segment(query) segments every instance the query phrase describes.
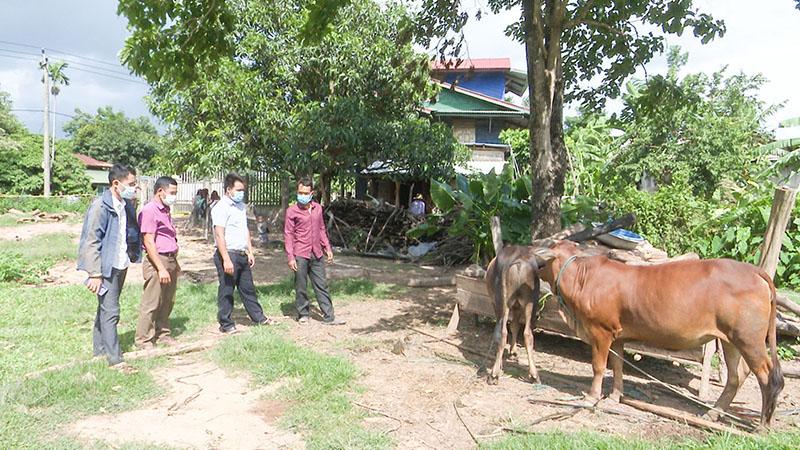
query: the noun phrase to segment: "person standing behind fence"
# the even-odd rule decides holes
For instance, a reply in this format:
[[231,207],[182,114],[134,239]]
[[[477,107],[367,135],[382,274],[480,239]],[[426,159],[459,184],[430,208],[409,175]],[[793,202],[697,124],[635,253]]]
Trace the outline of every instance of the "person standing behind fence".
[[344,325],[345,321],[336,319],[327,286],[323,250],[329,264],[334,261],[333,255],[327,234],[320,204],[312,200],[313,185],[310,178],[304,177],[297,182],[297,203],[288,208],[285,215],[284,233],[285,237],[285,249],[288,259],[288,265],[295,274],[296,305],[299,323],[304,324],[308,322],[310,304],[307,293],[307,281],[310,276],[319,306],[323,314],[323,323],[330,325]]
[[168,345],[176,344],[171,332],[169,317],[174,306],[178,276],[180,272],[180,266],[177,261],[178,247],[176,232],[171,215],[171,206],[175,204],[177,197],[177,181],[170,177],[160,177],[155,182],[153,199],[143,207],[138,217],[139,224],[147,257],[142,266],[144,285],[140,306],[135,338],[136,347],[142,349],[153,348],[157,341]]
[[92,202],[85,215],[79,244],[77,268],[88,273],[88,277],[85,283],[90,291],[97,295],[98,305],[93,330],[93,356],[105,356],[111,366],[126,372],[134,372],[123,360],[117,329],[120,316],[120,304],[119,300],[130,262],[140,262],[141,254],[141,240],[133,200],[137,196],[135,168],[115,163],[110,170],[108,176],[110,188]]
[[233,306],[233,296],[234,288],[238,289],[244,307],[253,322],[260,325],[269,325],[273,321],[264,315],[263,310],[257,298],[251,270],[255,263],[254,254],[248,227],[246,206],[244,202],[245,182],[240,176],[230,172],[224,179],[225,194],[211,212],[216,246],[214,260],[219,279],[218,298],[218,319],[221,333],[236,332],[235,324],[231,317]]

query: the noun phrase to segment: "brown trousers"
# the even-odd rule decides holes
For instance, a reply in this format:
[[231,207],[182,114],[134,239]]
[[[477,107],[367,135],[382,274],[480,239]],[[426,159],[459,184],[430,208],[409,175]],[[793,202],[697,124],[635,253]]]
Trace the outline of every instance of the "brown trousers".
[[149,342],[155,343],[161,337],[170,336],[170,326],[169,317],[174,306],[177,283],[177,279],[180,274],[180,267],[175,257],[171,256],[158,255],[162,263],[170,274],[170,283],[166,284],[160,283],[158,272],[148,259],[144,259],[142,266],[144,282],[144,289],[139,308],[139,314],[135,339],[135,343],[139,346]]

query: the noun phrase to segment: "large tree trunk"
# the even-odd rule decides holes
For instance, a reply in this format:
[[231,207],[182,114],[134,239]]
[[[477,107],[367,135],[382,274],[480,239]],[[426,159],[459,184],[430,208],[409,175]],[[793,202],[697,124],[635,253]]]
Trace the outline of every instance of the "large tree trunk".
[[560,216],[560,198],[563,191],[564,157],[563,131],[561,123],[563,104],[563,83],[560,79],[560,37],[562,10],[563,4],[559,2],[547,6],[544,17],[542,17],[542,3],[536,0],[523,0],[522,4],[524,20],[526,51],[531,103],[531,110],[529,126],[530,138],[530,156],[532,183],[531,206],[531,235],[533,240],[554,234],[561,229]]
[[563,117],[564,97],[564,82],[561,67],[561,58],[559,54],[557,63],[556,78],[550,126],[550,141],[552,150],[551,157],[551,191],[546,193],[545,206],[545,212],[542,218],[542,229],[547,230],[538,236],[549,236],[561,230],[561,202],[565,189],[565,179],[569,165],[567,150],[564,139]]

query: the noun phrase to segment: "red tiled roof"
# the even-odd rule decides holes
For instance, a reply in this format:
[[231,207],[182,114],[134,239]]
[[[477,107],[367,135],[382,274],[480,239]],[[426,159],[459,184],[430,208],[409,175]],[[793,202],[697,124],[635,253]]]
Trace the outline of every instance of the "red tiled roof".
[[101,161],[80,153],[74,153],[75,157],[88,168],[101,168],[106,169],[112,167],[112,164],[107,162]]
[[[468,58],[463,60],[458,64],[458,59],[450,59],[443,64],[440,60],[431,61],[431,70],[438,71],[446,70],[449,71],[459,71],[476,70],[480,71],[493,70],[502,70],[506,71],[511,69],[511,58]],[[447,67],[447,63],[450,63],[450,68]]]

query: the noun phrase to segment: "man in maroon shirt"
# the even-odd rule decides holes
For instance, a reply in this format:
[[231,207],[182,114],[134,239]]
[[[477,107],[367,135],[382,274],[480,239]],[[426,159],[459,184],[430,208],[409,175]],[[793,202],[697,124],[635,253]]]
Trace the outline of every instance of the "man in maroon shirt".
[[289,207],[286,212],[284,225],[285,245],[289,266],[295,273],[296,306],[298,313],[298,322],[305,325],[308,321],[310,303],[307,294],[307,281],[310,276],[323,317],[323,323],[330,325],[344,325],[344,321],[335,318],[333,305],[327,288],[323,250],[329,264],[333,261],[333,254],[328,238],[320,204],[312,200],[313,185],[310,178],[304,177],[297,182],[297,203]]

